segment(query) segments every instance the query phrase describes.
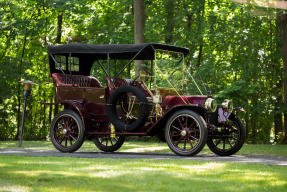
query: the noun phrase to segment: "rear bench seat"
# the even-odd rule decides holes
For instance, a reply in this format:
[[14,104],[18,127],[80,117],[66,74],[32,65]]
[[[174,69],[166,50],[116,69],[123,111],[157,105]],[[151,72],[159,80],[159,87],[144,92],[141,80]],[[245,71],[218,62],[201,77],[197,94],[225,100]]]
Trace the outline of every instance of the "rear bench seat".
[[104,87],[100,84],[99,80],[94,77],[88,76],[78,75],[62,74],[58,73],[54,73],[53,72],[52,77],[58,86],[71,86],[88,87],[97,87],[102,88]]

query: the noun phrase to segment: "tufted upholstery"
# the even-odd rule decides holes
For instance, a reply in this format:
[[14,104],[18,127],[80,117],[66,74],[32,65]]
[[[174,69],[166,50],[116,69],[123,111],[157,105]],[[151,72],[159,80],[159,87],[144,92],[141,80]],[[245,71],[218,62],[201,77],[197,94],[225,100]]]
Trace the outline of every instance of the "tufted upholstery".
[[71,86],[88,87],[103,87],[100,83],[96,78],[90,76],[76,75],[64,74],[54,73],[53,72],[52,77],[58,86]]

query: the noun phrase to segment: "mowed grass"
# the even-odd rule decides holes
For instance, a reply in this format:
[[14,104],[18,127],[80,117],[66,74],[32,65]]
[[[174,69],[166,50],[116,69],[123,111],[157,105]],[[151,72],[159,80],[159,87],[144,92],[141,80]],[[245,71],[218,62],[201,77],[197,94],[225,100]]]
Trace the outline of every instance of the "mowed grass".
[[[242,155],[252,155],[250,156],[259,155],[272,156],[283,157],[287,157],[287,145],[282,145],[260,144],[244,144],[241,150],[235,154]],[[168,147],[166,143],[160,142],[153,142],[149,141],[145,142],[141,141],[126,141],[122,147],[117,151],[122,152],[137,152],[160,153],[172,153]],[[24,141],[22,148],[26,149],[45,150],[55,150],[55,149],[50,141]],[[92,141],[85,141],[83,145],[78,151],[96,151],[94,152],[100,151],[96,147]],[[18,148],[18,141],[0,141],[0,149],[11,148]],[[206,154],[213,154],[208,148],[207,146],[200,152]]]
[[[194,161],[179,159],[174,160],[170,159],[161,160],[149,159],[105,159],[97,158],[93,159],[62,157],[37,157],[15,156],[0,156],[0,191],[207,191],[229,191],[277,191],[287,192],[287,167],[283,166],[275,166],[256,164],[221,162]],[[154,142],[132,141],[126,141],[119,151],[124,152],[172,153],[169,149],[166,143]],[[249,145],[245,144],[238,154],[251,155],[262,155],[287,157],[287,146],[281,145]],[[43,150],[55,150],[50,141],[24,141],[22,148],[26,149]],[[0,149],[11,148],[18,148],[18,142],[14,141],[0,141]],[[91,141],[86,141],[79,151],[99,151]],[[201,153],[212,153],[206,146]]]
[[182,160],[164,160],[142,159],[89,159],[64,157],[35,157],[13,156],[0,156],[0,191],[64,191],[101,191],[105,192],[116,191],[162,191],[166,192],[183,191],[224,192],[237,191],[259,192],[266,191],[287,192],[287,167],[283,166],[272,166],[256,164],[217,162],[209,162]]

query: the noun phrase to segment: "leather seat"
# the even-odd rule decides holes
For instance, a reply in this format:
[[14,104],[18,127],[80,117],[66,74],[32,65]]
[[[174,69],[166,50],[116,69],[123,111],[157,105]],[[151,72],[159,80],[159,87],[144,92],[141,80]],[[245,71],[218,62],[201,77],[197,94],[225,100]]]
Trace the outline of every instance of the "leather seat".
[[71,86],[88,87],[97,87],[101,88],[103,87],[99,81],[99,80],[94,77],[88,76],[79,75],[61,74],[57,73],[53,73],[52,76],[55,81],[58,87],[59,86]]

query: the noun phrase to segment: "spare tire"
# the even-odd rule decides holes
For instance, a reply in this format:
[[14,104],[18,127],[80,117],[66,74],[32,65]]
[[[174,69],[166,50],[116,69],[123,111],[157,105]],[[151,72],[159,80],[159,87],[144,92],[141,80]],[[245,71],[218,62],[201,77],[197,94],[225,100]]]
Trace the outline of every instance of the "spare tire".
[[[110,121],[115,127],[119,131],[132,131],[144,125],[147,120],[149,113],[149,108],[148,101],[144,93],[139,89],[135,87],[131,86],[122,86],[117,89],[113,91],[108,100],[107,105],[107,114]],[[134,107],[136,107],[136,113],[137,113],[136,117],[131,114],[135,111]]]

